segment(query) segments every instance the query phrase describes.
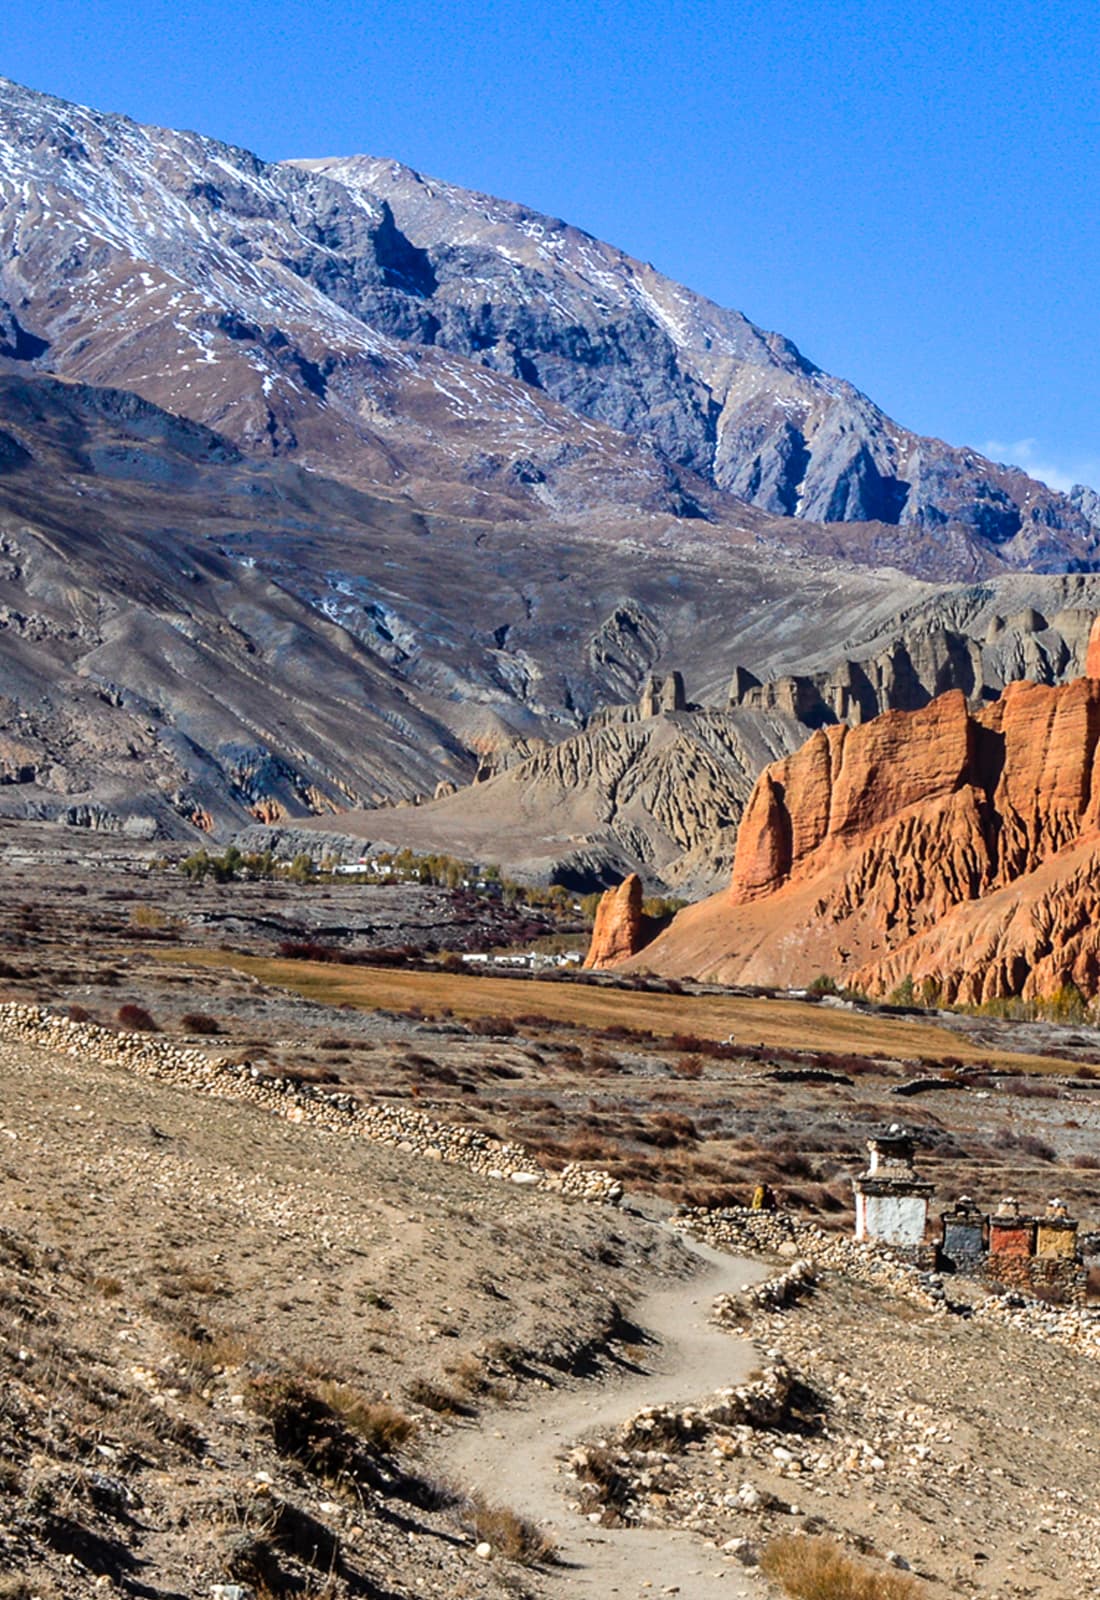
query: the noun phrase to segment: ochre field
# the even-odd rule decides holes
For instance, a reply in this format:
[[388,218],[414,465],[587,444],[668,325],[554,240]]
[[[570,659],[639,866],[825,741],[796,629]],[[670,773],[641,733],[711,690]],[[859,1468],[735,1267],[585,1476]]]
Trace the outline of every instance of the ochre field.
[[677,995],[636,992],[564,982],[489,977],[250,956],[232,951],[195,949],[158,953],[166,961],[213,967],[229,967],[319,1003],[401,1011],[418,1006],[429,1016],[448,1010],[461,1020],[493,1015],[517,1019],[533,1015],[595,1029],[620,1025],[661,1035],[689,1035],[790,1050],[815,1050],[934,1062],[949,1059],[1063,1074],[1074,1070],[1065,1060],[1039,1054],[1015,1054],[977,1043],[933,1021],[887,1016],[869,1016],[817,1004],[722,995]]

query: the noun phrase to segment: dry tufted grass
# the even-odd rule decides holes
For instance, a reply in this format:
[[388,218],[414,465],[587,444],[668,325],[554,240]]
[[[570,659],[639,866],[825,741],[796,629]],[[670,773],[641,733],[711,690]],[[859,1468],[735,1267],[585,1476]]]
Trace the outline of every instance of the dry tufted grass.
[[400,1409],[387,1402],[370,1399],[355,1386],[335,1380],[322,1380],[314,1385],[318,1397],[341,1422],[371,1447],[386,1453],[392,1452],[407,1441],[417,1429],[414,1421]]
[[792,1600],[919,1600],[923,1590],[914,1579],[900,1572],[885,1573],[849,1558],[834,1541],[824,1537],[784,1536],[771,1541],[762,1552],[760,1567],[765,1576],[781,1585]]
[[486,1543],[491,1547],[493,1555],[517,1564],[529,1567],[544,1565],[553,1559],[555,1551],[554,1543],[544,1531],[508,1507],[488,1501],[481,1494],[474,1494],[468,1500],[462,1520],[470,1529],[477,1541]]

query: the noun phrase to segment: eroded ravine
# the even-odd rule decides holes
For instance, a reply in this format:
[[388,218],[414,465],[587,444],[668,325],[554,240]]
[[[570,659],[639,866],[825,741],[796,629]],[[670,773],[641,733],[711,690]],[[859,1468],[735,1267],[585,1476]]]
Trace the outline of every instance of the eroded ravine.
[[664,1528],[608,1528],[593,1525],[566,1503],[569,1481],[557,1470],[560,1456],[592,1431],[612,1428],[645,1407],[704,1399],[720,1388],[742,1382],[758,1361],[750,1341],[718,1327],[708,1319],[714,1297],[767,1277],[768,1268],[759,1262],[715,1251],[685,1236],[683,1245],[706,1265],[706,1270],[646,1297],[630,1313],[654,1342],[647,1346],[646,1370],[567,1390],[545,1391],[531,1405],[492,1416],[484,1427],[453,1435],[446,1450],[446,1469],[456,1480],[508,1505],[553,1533],[559,1561],[545,1579],[546,1594],[572,1597],[641,1596],[676,1590],[687,1600],[725,1600],[764,1593],[760,1581],[691,1534]]

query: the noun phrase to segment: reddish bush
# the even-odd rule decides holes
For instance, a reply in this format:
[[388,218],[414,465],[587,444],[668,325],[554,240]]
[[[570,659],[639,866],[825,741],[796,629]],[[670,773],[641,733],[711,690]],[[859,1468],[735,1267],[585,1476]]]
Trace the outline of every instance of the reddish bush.
[[221,1027],[216,1018],[204,1013],[195,1013],[189,1012],[182,1015],[180,1019],[180,1028],[184,1033],[210,1036],[221,1033]]
[[130,1031],[143,1031],[152,1032],[159,1031],[158,1026],[148,1011],[143,1007],[134,1003],[124,1003],[117,1012],[117,1020],[121,1028]]
[[471,1020],[468,1025],[469,1031],[475,1035],[485,1037],[510,1037],[516,1034],[516,1028],[514,1023],[509,1017],[488,1015]]

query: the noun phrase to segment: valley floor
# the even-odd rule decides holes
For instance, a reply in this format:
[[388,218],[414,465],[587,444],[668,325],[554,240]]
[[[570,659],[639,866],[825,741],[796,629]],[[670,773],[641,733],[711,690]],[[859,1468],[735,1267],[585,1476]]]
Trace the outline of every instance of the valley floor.
[[[664,1220],[676,1201],[729,1205],[766,1180],[789,1209],[844,1234],[866,1134],[899,1117],[912,1126],[939,1205],[965,1188],[988,1202],[1009,1191],[1036,1207],[1057,1191],[1088,1225],[1098,1217],[1096,1037],[1091,1031],[976,1022],[963,1028],[768,1000],[482,980],[451,974],[272,960],[286,926],[417,917],[414,900],[364,901],[307,887],[193,887],[107,857],[8,860],[0,890],[1,998],[93,1018],[111,1033],[126,1006],[149,1011],[159,1048],[205,1050],[239,1067],[214,1092],[127,1069],[82,1046],[44,1049],[0,1028],[0,1565],[11,1599],[78,1600],[94,1593],[205,1600],[216,1582],[246,1582],[257,1594],[393,1599],[594,1594],[765,1595],[757,1559],[781,1533],[821,1533],[881,1575],[891,1553],[911,1567],[914,1599],[1073,1600],[1100,1585],[1100,1455],[1090,1419],[1100,1403],[1100,1362],[973,1313],[977,1293],[950,1281],[946,1314],[824,1269],[813,1292],[782,1312],[751,1307],[733,1333],[708,1325],[713,1293],[790,1263],[725,1264],[711,1280]],[[303,1089],[412,1113],[523,1143],[533,1176],[571,1160],[610,1171],[627,1189],[618,1210],[479,1175],[416,1149],[333,1135],[328,1123],[271,1115],[283,1087],[289,1111]],[[748,1425],[713,1414],[712,1393],[783,1360],[795,1381],[781,1409]],[[643,1449],[621,1424],[659,1401],[695,1402],[706,1418]],[[545,1562],[526,1516],[551,1534],[562,1560]],[[572,1452],[594,1434],[590,1468]],[[236,949],[216,949],[231,918]]]

